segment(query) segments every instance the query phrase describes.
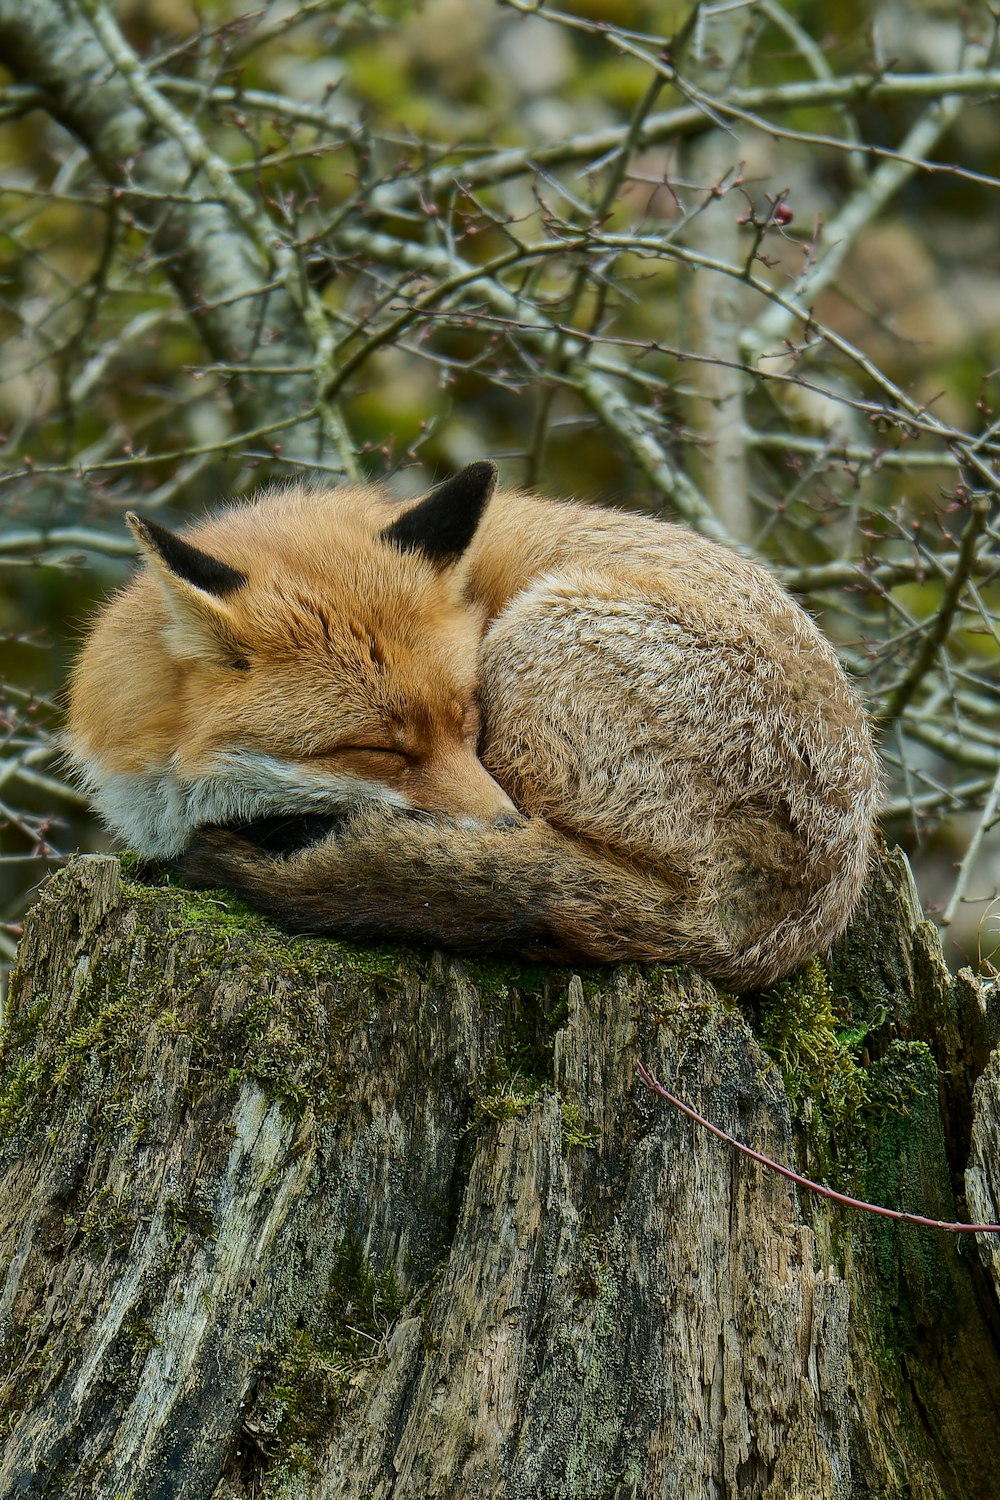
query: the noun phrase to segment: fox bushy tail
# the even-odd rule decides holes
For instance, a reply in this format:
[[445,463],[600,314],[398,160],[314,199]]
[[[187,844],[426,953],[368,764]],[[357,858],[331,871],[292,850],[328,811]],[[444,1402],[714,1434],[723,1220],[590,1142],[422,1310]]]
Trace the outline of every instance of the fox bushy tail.
[[725,912],[690,887],[612,860],[536,818],[511,827],[408,817],[380,806],[354,814],[327,836],[287,854],[276,854],[229,829],[202,829],[180,862],[181,874],[200,885],[224,885],[290,929],[363,940],[385,940],[448,948],[474,956],[502,952],[559,964],[658,961],[693,964],[719,984],[737,991],[765,987],[817,950],[817,933],[793,931],[754,944],[744,931],[725,932]]

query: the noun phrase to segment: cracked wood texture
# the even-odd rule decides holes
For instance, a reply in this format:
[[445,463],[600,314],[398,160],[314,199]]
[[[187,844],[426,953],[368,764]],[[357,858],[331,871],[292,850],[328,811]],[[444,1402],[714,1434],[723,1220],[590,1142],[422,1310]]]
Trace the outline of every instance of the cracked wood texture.
[[[895,1207],[956,1218],[971,1141],[974,1212],[998,1218],[1000,1084],[989,995],[965,972],[952,981],[897,854],[876,871],[862,916],[826,965],[766,996],[733,1002],[691,973],[654,967],[578,973],[292,939],[216,895],[132,883],[112,857],[82,857],[49,881],[30,914],[11,986],[0,1111],[4,1155],[0,1213],[0,1495],[158,1500],[504,1497],[508,1500],[665,1500],[992,1496],[1000,1457],[1000,1367],[994,1282],[974,1243],[835,1209],[749,1162],[653,1097],[635,1081],[638,1060],[722,1127],[782,1161],[848,1178]],[[797,1036],[774,1042],[805,995],[831,994],[854,1068],[810,1093],[802,1080],[824,1034],[802,1019]],[[832,1103],[846,1076],[865,1085],[852,1110]]]

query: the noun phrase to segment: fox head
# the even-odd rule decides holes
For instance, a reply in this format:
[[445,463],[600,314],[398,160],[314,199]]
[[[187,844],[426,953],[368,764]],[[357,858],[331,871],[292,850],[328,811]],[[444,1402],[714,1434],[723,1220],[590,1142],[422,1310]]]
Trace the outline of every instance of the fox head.
[[180,852],[198,825],[240,823],[282,815],[343,812],[362,800],[491,821],[514,816],[514,806],[478,760],[477,654],[484,627],[483,612],[466,597],[467,552],[497,481],[494,465],[478,462],[395,516],[378,490],[286,491],[234,508],[180,535],[135,514],[127,518],[148,566],[101,614],[72,677],[67,741],[70,755],[109,826],[141,853],[168,857]]

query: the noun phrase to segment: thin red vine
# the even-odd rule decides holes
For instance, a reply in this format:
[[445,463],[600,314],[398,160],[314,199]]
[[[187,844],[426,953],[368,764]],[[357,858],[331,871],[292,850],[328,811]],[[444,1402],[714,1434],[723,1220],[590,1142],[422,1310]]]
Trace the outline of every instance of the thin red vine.
[[714,1135],[744,1155],[811,1192],[845,1206],[920,1227],[937,1229],[952,1233],[981,1233],[1000,1234],[1000,1224],[975,1224],[934,1220],[920,1215],[894,1210],[843,1194],[807,1178],[744,1144],[709,1121],[687,1104],[664,1088],[655,1076],[640,1062],[637,1066],[638,1076],[645,1086]]

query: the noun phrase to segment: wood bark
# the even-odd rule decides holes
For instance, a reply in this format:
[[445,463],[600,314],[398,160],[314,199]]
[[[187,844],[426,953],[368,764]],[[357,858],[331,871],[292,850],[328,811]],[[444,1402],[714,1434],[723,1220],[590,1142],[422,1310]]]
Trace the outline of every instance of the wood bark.
[[[719,1125],[780,1160],[847,1180],[890,1205],[948,1220],[963,1210],[961,1174],[971,1147],[970,1205],[976,1215],[1000,1218],[1000,1080],[990,996],[967,971],[952,981],[897,855],[876,872],[860,919],[832,957],[769,995],[734,1002],[688,971],[637,967],[579,973],[289,938],[217,894],[138,884],[110,857],[81,857],[47,884],[29,916],[11,989],[0,1105],[4,1174],[0,1197],[0,1495],[159,1500],[460,1496],[581,1500],[992,1496],[1000,1457],[997,1244],[894,1224],[829,1205],[743,1158],[647,1092],[634,1076],[639,1060]],[[839,1062],[811,1078],[809,1059],[834,1039]],[[833,996],[841,1039],[822,1020],[822,995]]]

